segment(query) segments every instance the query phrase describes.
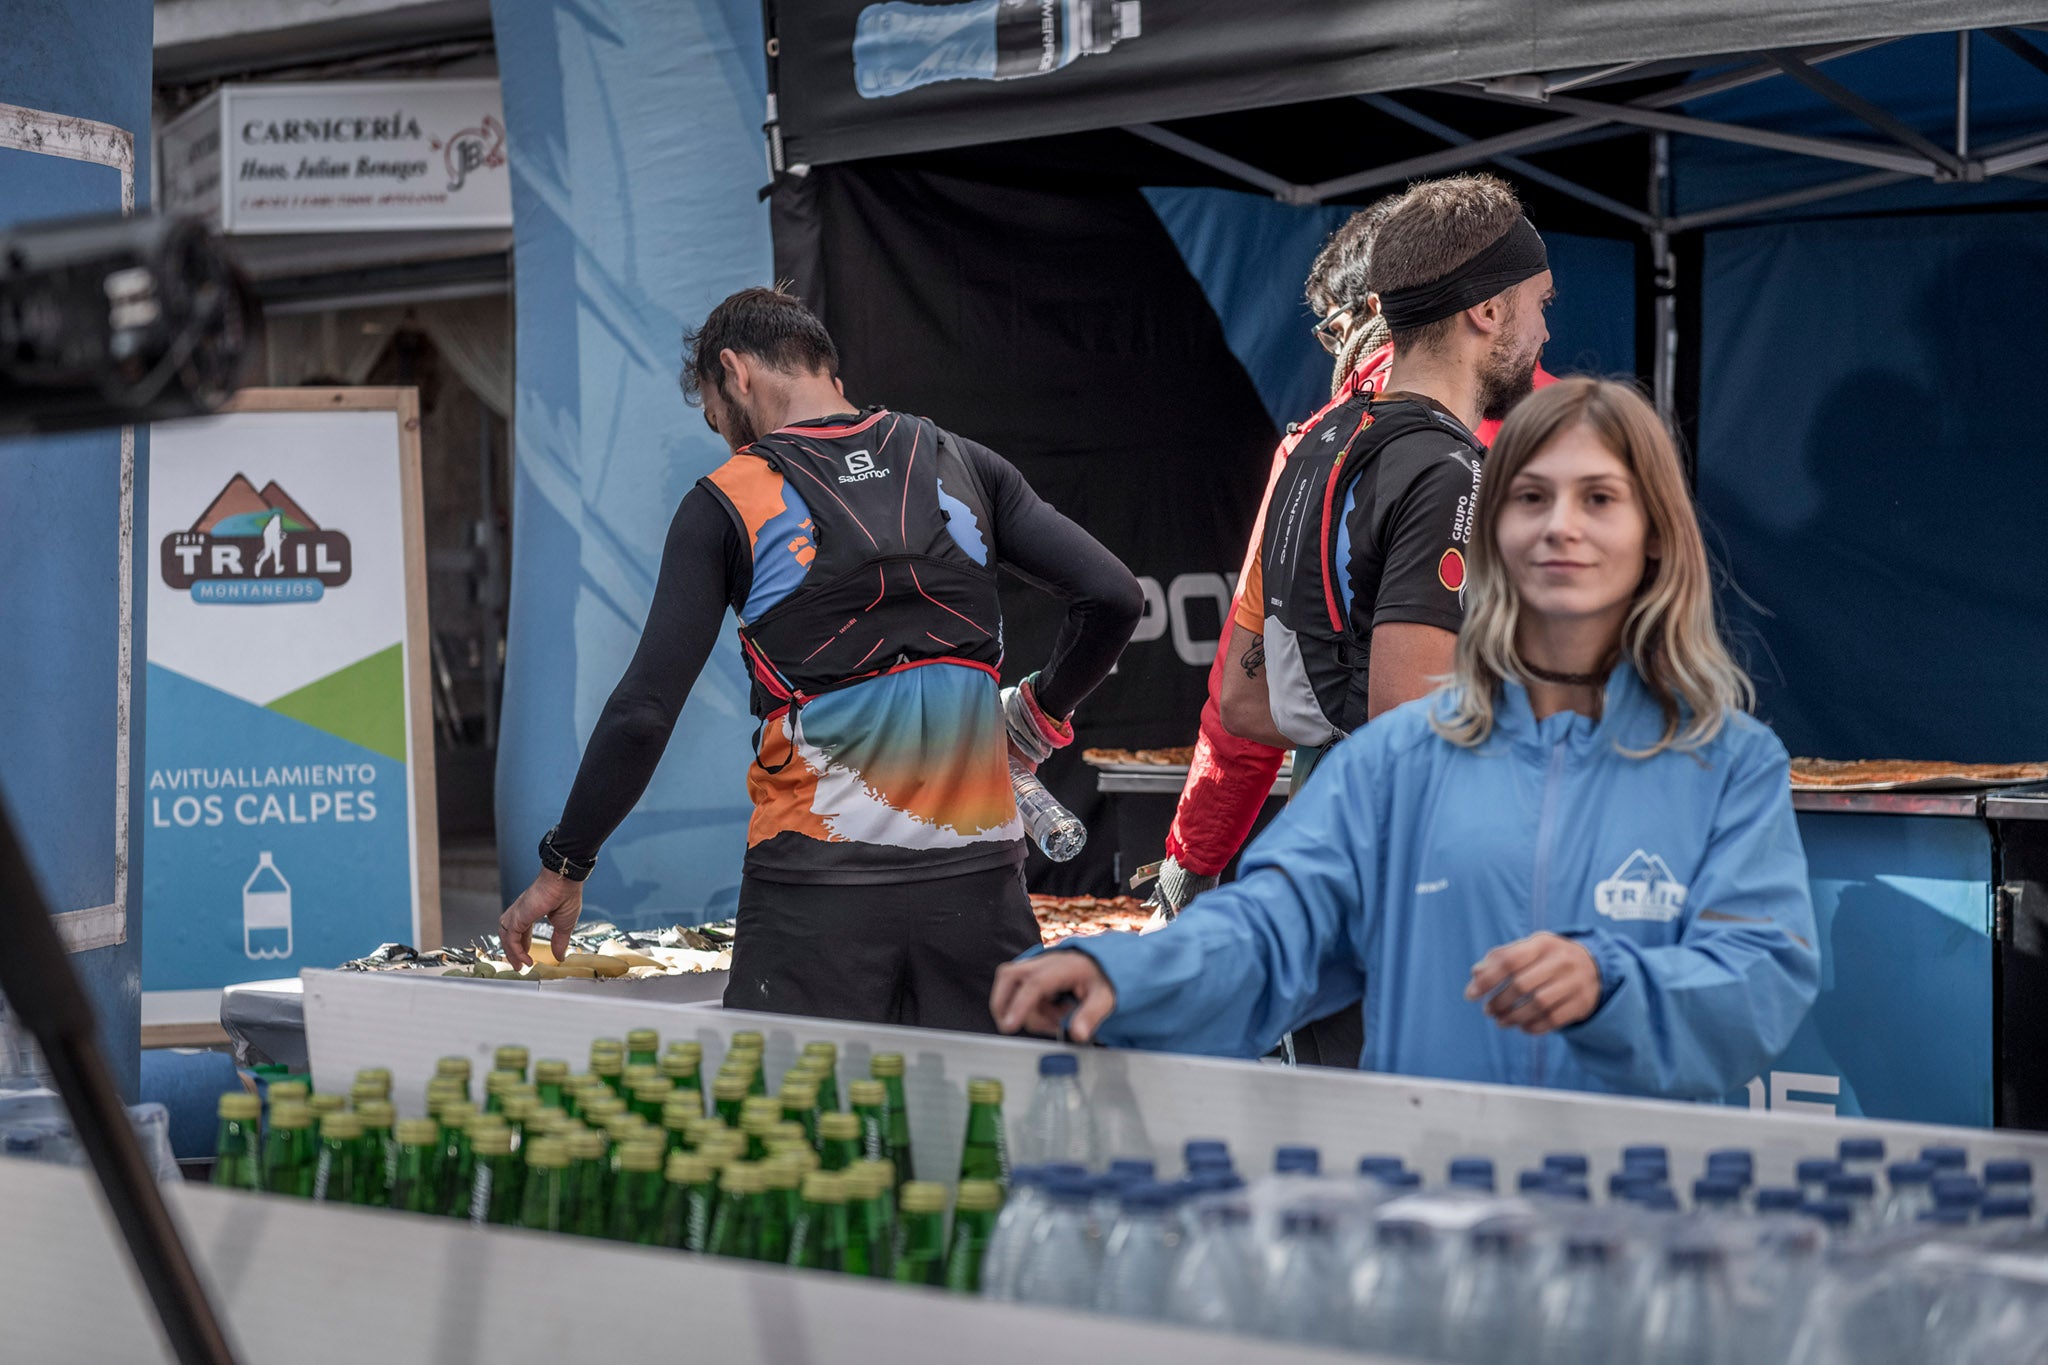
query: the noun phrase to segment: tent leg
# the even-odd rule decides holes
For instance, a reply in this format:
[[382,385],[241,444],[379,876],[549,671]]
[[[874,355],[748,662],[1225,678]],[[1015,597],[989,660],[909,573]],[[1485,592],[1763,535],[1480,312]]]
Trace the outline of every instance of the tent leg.
[[1971,32],[1965,30],[1956,34],[1956,109],[1955,156],[1958,163],[1967,164],[1970,154]]
[[1671,209],[1670,134],[1662,132],[1653,135],[1649,208],[1653,222],[1650,235],[1654,290],[1652,383],[1656,410],[1668,425],[1674,421],[1677,350],[1676,264],[1666,225]]

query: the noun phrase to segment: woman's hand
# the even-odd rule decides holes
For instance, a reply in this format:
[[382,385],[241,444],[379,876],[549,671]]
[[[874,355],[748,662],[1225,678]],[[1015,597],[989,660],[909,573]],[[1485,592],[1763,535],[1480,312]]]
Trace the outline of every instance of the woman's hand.
[[1057,1036],[1063,1022],[1073,1042],[1088,1043],[1103,1020],[1115,1009],[1115,991],[1095,961],[1083,951],[1051,951],[1024,961],[1007,963],[997,969],[991,1000],[991,1012],[1001,1033],[1027,1031],[1046,1036]]
[[1575,940],[1544,931],[1493,949],[1474,967],[1464,996],[1468,1000],[1486,999],[1485,1011],[1500,1026],[1539,1035],[1580,1022],[1591,1015],[1601,1002],[1601,977],[1590,951]]

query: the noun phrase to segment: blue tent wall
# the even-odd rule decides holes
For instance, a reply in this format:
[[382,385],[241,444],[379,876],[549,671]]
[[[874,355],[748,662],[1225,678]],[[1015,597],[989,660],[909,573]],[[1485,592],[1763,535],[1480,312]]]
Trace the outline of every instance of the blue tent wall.
[[[140,849],[139,837],[124,848],[117,804],[120,747],[116,735],[124,641],[120,607],[122,477],[119,431],[0,442],[0,476],[15,533],[0,537],[0,660],[0,787],[54,912],[113,905],[122,882],[116,865]],[[106,0],[92,5],[0,0],[0,103],[111,124],[133,134],[136,206],[147,202],[153,9],[148,0]],[[0,227],[38,218],[119,212],[121,173],[110,167],[27,150],[0,149]],[[107,1056],[125,1096],[136,1099],[139,1031],[140,867],[133,859],[126,877],[126,942],[77,953],[74,961],[93,999]],[[128,830],[140,830],[141,688],[129,687]],[[128,659],[143,658],[143,575],[152,558],[137,545],[132,562]],[[136,431],[133,507],[146,500],[147,432]]]
[[[670,516],[688,487],[725,458],[725,447],[677,392],[682,331],[732,290],[770,281],[768,216],[751,191],[766,180],[759,128],[765,103],[759,8],[753,0],[619,0],[597,8],[571,0],[496,0],[494,16],[513,162],[518,375],[511,614],[497,792],[501,870],[509,896],[535,875],[534,845],[559,814],[586,738],[633,650],[645,617]],[[705,669],[646,797],[610,841],[586,893],[586,905],[626,926],[703,922],[732,912],[746,820],[747,694],[733,646],[722,646]]]

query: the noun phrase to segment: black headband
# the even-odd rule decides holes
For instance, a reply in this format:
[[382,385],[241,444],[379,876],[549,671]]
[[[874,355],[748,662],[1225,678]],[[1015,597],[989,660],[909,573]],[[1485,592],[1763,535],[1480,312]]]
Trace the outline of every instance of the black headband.
[[1525,217],[1519,217],[1502,236],[1438,280],[1416,286],[1384,292],[1380,295],[1381,311],[1391,329],[1402,332],[1439,321],[1493,297],[1548,269],[1546,248],[1541,237]]

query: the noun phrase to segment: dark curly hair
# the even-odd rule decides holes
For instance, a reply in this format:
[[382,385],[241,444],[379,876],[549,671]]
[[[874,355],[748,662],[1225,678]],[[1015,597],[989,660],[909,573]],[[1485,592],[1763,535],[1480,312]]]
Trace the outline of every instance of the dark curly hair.
[[795,296],[779,288],[755,287],[737,292],[716,305],[698,328],[686,330],[680,384],[687,403],[699,407],[706,385],[717,385],[723,393],[719,354],[726,349],[755,357],[776,370],[837,375],[839,360],[837,349],[823,323]]

